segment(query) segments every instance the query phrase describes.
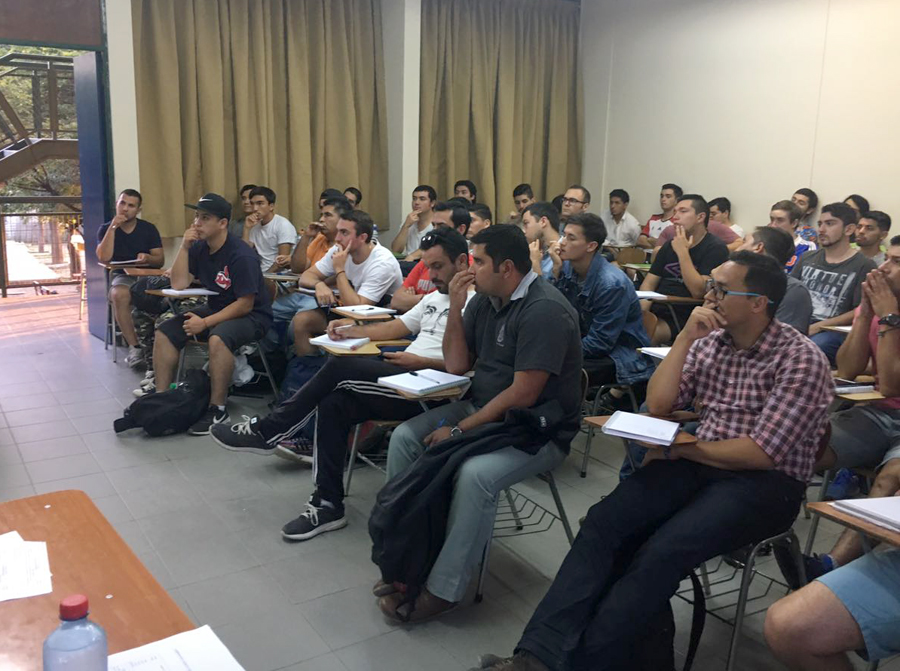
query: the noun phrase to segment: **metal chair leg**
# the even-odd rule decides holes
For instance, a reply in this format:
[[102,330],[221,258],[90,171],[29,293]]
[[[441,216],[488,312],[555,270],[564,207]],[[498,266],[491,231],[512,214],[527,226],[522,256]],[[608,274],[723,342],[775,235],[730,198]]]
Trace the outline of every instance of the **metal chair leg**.
[[[180,350],[179,357],[178,366],[176,371],[175,382],[176,385],[180,383],[184,372],[187,345]],[[167,391],[165,390],[157,390],[160,391]]]
[[706,562],[702,562],[699,567],[701,582],[705,596],[707,597],[711,597],[711,588]]
[[551,491],[552,496],[557,507],[560,520],[563,525],[566,535],[570,545],[574,545],[574,536],[556,484],[552,472],[549,471],[545,473],[545,477]]
[[[820,519],[820,515],[815,515],[812,519],[804,549],[804,554],[808,555],[812,554],[812,549]],[[824,472],[822,478],[822,482],[817,500],[820,502],[824,500],[828,486],[831,480],[833,471],[829,469]]]
[[[591,445],[595,430],[594,426],[589,426],[587,437],[585,444],[580,476],[585,479],[590,455]],[[597,414],[601,395],[608,386],[607,384],[598,389],[591,407],[591,415],[593,416]]]
[[488,539],[484,550],[475,597],[474,599],[475,603],[481,603],[483,599],[484,584],[487,573],[488,563],[492,539]]
[[516,524],[516,530],[519,531],[523,530],[524,527],[521,520],[517,509],[516,508],[509,487],[504,492],[508,503],[512,512],[513,518]]
[[265,373],[270,383],[274,396],[274,400],[277,405],[281,400],[279,391],[275,384],[275,380],[273,376],[264,351],[261,342],[257,341],[256,346],[265,371]]
[[346,480],[344,488],[344,495],[349,497],[353,472],[357,456],[359,436],[361,424],[356,424],[354,428],[353,437],[347,469]]

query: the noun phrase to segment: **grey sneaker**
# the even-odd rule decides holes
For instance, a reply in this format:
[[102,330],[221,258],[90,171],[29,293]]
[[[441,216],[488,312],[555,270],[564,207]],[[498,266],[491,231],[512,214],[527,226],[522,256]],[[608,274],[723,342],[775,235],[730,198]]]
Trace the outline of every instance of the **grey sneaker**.
[[343,505],[337,506],[325,505],[317,496],[313,494],[306,506],[306,511],[294,520],[286,524],[282,530],[283,537],[291,540],[302,541],[310,539],[322,533],[339,529],[345,527],[347,523]]
[[270,445],[256,429],[258,419],[243,415],[243,421],[233,423],[229,426],[223,423],[213,424],[210,429],[210,435],[219,445],[231,451],[244,452],[268,456],[274,453],[274,446]]
[[204,435],[209,435],[211,426],[228,421],[229,417],[227,409],[219,410],[217,406],[211,405],[203,416],[189,428],[188,433],[195,436]]
[[145,360],[143,351],[140,347],[134,346],[129,346],[129,351],[124,361],[131,369],[145,364]]

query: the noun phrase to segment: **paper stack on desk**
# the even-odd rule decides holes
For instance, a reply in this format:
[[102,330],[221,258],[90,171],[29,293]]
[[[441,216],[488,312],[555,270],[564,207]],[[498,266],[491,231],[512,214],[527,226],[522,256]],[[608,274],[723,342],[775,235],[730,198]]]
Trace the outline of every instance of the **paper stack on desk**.
[[166,296],[177,297],[213,296],[218,295],[218,293],[204,288],[190,288],[179,290],[168,288],[161,291]]
[[309,339],[310,344],[317,346],[329,347],[331,348],[352,351],[357,349],[365,345],[371,341],[368,337],[339,339],[333,339],[327,334]]
[[52,593],[52,583],[46,544],[45,542],[26,542],[15,530],[0,536],[0,602],[15,599]]
[[640,299],[654,299],[663,300],[667,298],[667,296],[663,294],[653,291],[636,291],[637,297]]
[[833,501],[832,505],[837,509],[850,514],[877,525],[900,533],[900,496],[888,496],[871,498]]
[[373,316],[393,314],[397,312],[395,309],[361,304],[362,305],[341,306],[341,310],[355,315],[368,316]]
[[622,411],[616,411],[600,429],[606,434],[663,446],[671,445],[679,431],[680,427],[678,423]]
[[108,671],[245,671],[208,625],[194,630],[177,634],[168,638],[136,648],[109,656]]

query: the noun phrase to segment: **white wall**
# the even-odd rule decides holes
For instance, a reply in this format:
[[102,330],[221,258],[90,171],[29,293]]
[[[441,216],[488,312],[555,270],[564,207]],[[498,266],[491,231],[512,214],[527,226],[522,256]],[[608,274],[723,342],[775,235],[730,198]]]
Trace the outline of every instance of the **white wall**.
[[900,50],[895,39],[900,30],[900,2],[893,0],[609,0],[582,0],[582,43],[585,98],[585,142],[584,183],[594,194],[595,211],[605,206],[609,190],[622,187],[632,195],[631,209],[642,221],[658,210],[659,185],[670,180],[709,198],[726,195],[733,203],[734,220],[748,230],[766,223],[770,205],[802,186],[812,186],[824,204],[856,192],[895,218],[894,232],[900,231],[900,125]]
[[136,112],[136,99],[131,0],[105,0],[106,33],[108,50],[113,171],[113,190],[117,192],[127,188],[140,189],[140,176],[138,158],[138,142]]

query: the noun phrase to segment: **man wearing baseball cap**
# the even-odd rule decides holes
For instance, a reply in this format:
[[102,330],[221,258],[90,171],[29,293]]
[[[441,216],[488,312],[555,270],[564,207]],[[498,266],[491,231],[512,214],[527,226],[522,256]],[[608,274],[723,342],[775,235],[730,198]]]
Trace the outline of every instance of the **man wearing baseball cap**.
[[163,322],[157,329],[153,353],[157,389],[166,390],[174,379],[180,351],[191,338],[209,341],[210,406],[206,414],[188,430],[191,435],[207,435],[212,424],[227,421],[226,400],[234,365],[233,352],[242,346],[262,338],[272,323],[271,301],[265,286],[257,255],[244,241],[228,233],[228,225],[231,215],[231,204],[219,194],[207,193],[194,205],[185,206],[197,211],[193,222],[184,235],[181,247],[171,269],[171,285],[173,289],[186,289],[195,281],[216,294],[209,297],[208,304]]

